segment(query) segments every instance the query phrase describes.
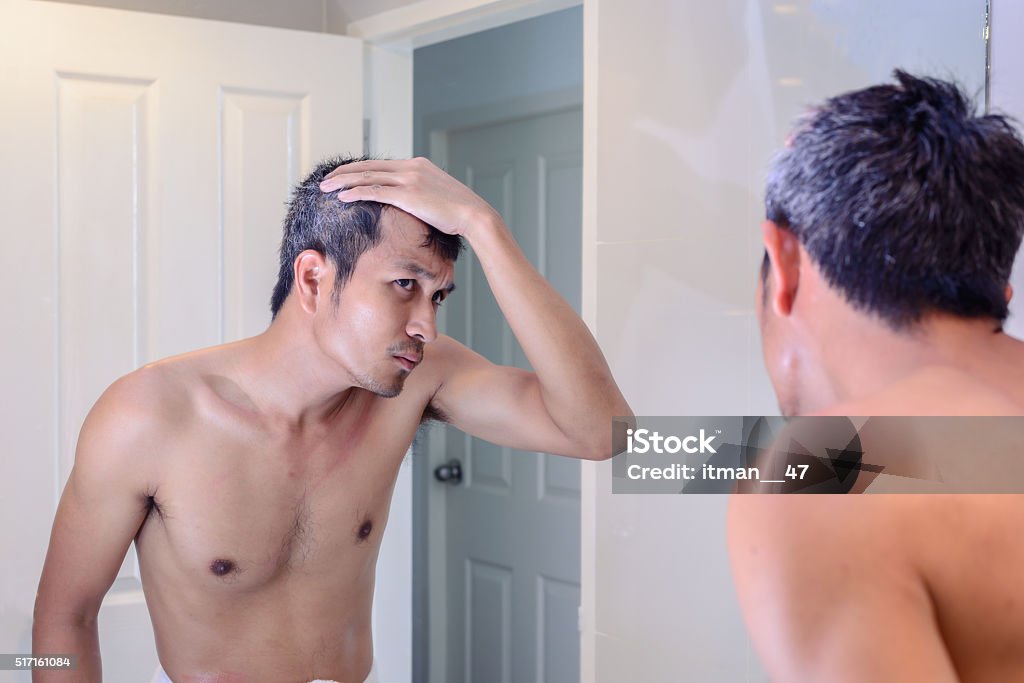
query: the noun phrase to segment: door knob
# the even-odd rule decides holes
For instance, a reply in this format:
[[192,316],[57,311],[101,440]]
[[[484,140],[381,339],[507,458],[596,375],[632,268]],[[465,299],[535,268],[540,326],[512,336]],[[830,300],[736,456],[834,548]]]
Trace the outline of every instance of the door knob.
[[460,460],[453,459],[435,468],[434,475],[438,481],[455,485],[462,481],[462,470]]

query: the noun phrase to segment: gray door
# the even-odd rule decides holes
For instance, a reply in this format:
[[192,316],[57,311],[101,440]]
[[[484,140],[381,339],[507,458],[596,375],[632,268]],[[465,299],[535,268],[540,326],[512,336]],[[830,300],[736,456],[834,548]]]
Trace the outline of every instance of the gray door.
[[[540,682],[565,683],[579,680],[580,469],[578,461],[550,455],[511,450],[447,429],[442,439],[432,439],[431,465],[456,458],[462,465],[463,481],[454,485],[431,480],[429,498],[445,509],[436,520],[444,526],[444,544],[431,543],[430,553],[444,552],[444,558],[431,558],[432,568],[443,568],[444,581],[433,581],[430,586],[431,624],[446,629],[447,681],[481,683]],[[448,133],[447,168],[500,211],[529,259],[578,311],[580,304],[581,156],[582,127],[579,108]],[[469,251],[456,267],[459,290],[445,311],[445,331],[495,362],[529,369],[529,364],[499,310],[476,259]],[[439,594],[445,594],[445,605],[438,605]]]

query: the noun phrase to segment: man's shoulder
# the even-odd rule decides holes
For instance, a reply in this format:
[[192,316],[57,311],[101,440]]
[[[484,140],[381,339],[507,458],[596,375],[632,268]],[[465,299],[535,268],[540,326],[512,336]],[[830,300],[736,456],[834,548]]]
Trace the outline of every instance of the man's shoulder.
[[831,406],[817,414],[837,416],[938,416],[961,415],[1024,415],[1024,403],[1007,394],[998,387],[985,382],[967,371],[949,365],[932,365],[906,376],[867,396]]
[[[918,658],[932,651],[922,644],[941,643],[925,558],[943,556],[942,564],[949,566],[948,532],[939,536],[932,496],[796,495],[786,496],[734,495],[730,505],[729,546],[737,593],[755,642],[770,673],[780,680],[807,681],[834,680],[840,671],[842,680],[953,680],[947,677],[901,675],[906,651],[916,645]],[[883,671],[901,672],[884,677]],[[863,652],[871,652],[874,656],[864,659]],[[902,642],[910,632],[912,641]]]
[[[731,497],[729,505],[729,532],[760,533],[771,531],[771,535],[762,537],[767,545],[777,546],[778,542],[817,535],[821,532],[823,545],[827,545],[830,538],[845,544],[843,531],[859,526],[888,530],[898,534],[902,532],[895,520],[911,521],[920,501],[913,496],[872,496],[841,494],[788,494],[784,495],[738,494]],[[840,532],[831,534],[825,533],[829,529]]]
[[98,432],[99,436],[114,437],[122,441],[156,436],[180,423],[200,386],[204,383],[203,362],[192,353],[167,358],[147,364],[115,380],[98,399],[89,414],[83,427],[83,437]]
[[167,401],[166,393],[157,377],[158,373],[154,372],[148,367],[143,367],[119,378],[106,389],[93,406],[84,423],[80,437],[80,449],[83,441],[87,445],[96,440],[127,442],[154,430],[165,416],[162,405]]
[[904,579],[918,575],[919,565],[915,544],[931,532],[933,515],[928,515],[926,496],[813,494],[765,495],[733,495],[728,505],[728,545],[737,579],[748,589],[754,586],[767,590],[774,585],[796,603],[814,604],[839,585],[851,580],[878,579],[878,557],[887,557],[885,575]]
[[190,353],[149,363],[115,380],[104,393],[100,400],[120,411],[130,411],[139,416],[146,414],[161,415],[186,393],[189,388],[198,385],[202,374],[194,357]]

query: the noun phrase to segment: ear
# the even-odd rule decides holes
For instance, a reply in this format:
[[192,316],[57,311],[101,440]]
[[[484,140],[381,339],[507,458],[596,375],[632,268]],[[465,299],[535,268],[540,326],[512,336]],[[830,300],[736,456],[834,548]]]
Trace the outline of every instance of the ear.
[[314,250],[305,250],[296,257],[293,266],[294,288],[300,305],[304,311],[310,314],[314,314],[318,311],[321,294],[326,292],[321,287],[321,279],[326,276],[327,270],[326,260],[322,254]]
[[1013,287],[1009,282],[1005,288],[1004,293],[1007,304],[1011,303],[1014,292]]
[[769,258],[769,286],[765,288],[766,303],[772,306],[775,313],[781,316],[787,316],[791,313],[798,289],[801,263],[801,255],[798,241],[791,231],[767,219],[762,225],[763,243]]

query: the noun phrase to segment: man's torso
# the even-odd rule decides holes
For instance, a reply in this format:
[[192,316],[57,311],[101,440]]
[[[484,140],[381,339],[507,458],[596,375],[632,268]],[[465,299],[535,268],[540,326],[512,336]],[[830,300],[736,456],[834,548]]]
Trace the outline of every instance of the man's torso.
[[425,382],[409,381],[400,397],[384,399],[354,388],[329,421],[306,428],[290,427],[266,416],[230,372],[232,346],[190,354],[142,370],[159,374],[163,411],[160,433],[154,435],[151,452],[139,454],[140,466],[147,468],[148,489],[138,494],[148,513],[136,537],[143,582],[162,664],[173,680],[306,681],[319,677],[361,681],[371,667],[372,653],[370,621],[376,559],[399,466],[413,438],[431,396]]

